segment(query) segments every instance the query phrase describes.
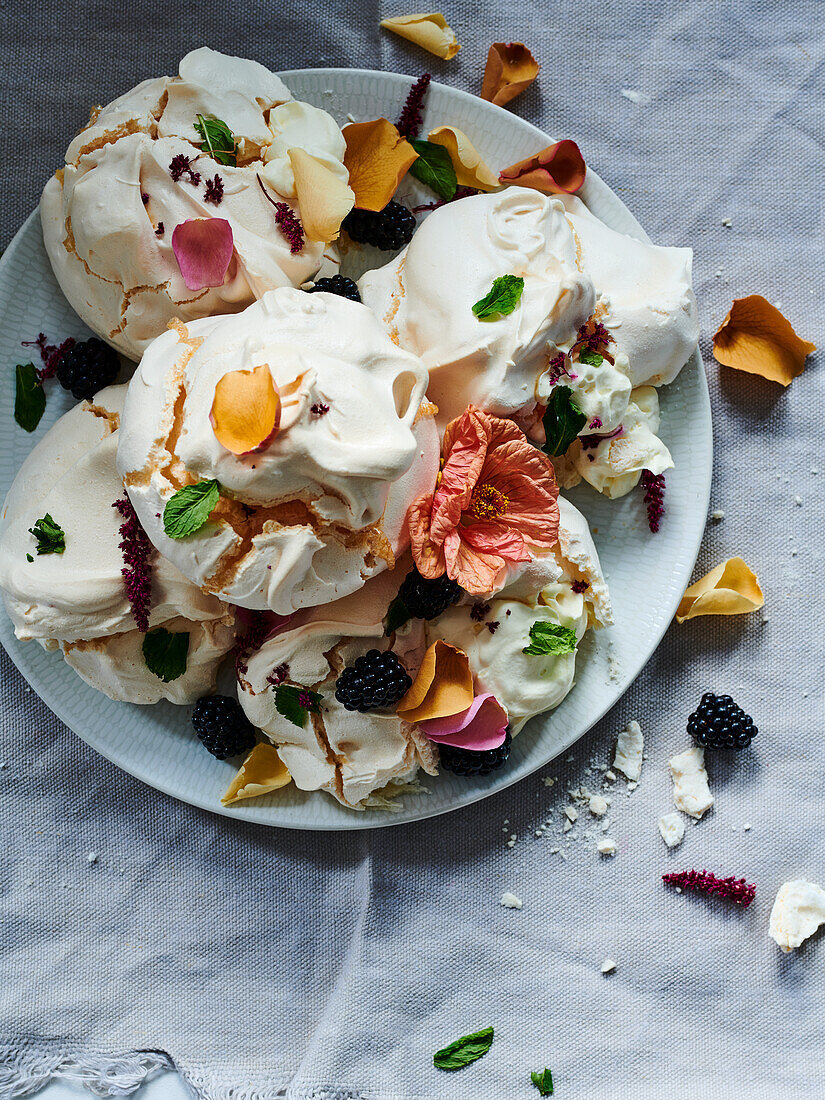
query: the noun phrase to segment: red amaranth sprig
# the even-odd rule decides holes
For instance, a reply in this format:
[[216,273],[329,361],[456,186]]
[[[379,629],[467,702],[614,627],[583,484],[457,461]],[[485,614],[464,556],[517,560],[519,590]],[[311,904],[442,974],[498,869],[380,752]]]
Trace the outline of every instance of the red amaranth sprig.
[[186,175],[189,181],[194,187],[200,183],[201,177],[200,173],[194,170],[192,166],[192,159],[182,153],[173,157],[168,167],[169,172],[173,182],[178,182]]
[[40,383],[54,376],[64,354],[75,346],[76,340],[71,336],[58,345],[48,345],[46,335],[41,332],[35,341],[23,341],[21,345],[31,347],[38,347],[44,367],[38,369],[38,379]]
[[704,869],[700,871],[693,870],[667,873],[662,876],[663,881],[668,885],[691,891],[699,891],[731,900],[744,908],[748,907],[755,898],[755,885],[747,883],[744,878],[738,879],[732,876],[721,879]]
[[456,201],[463,198],[475,196],[481,193],[478,189],[463,186],[458,186],[454,194],[451,199],[439,199],[435,201],[419,205],[412,208],[412,213],[415,214],[432,211],[450,202]]
[[305,238],[302,224],[288,204],[284,202],[277,202],[267,193],[260,175],[256,175],[261,190],[265,198],[272,204],[276,211],[275,218],[276,223],[289,244],[291,254],[298,254],[303,250]]
[[597,321],[592,323],[588,322],[580,329],[577,338],[577,343],[596,353],[602,353],[603,348],[609,344],[610,340],[610,334],[606,327],[600,322]]
[[127,495],[111,504],[120,514],[124,521],[119,528],[121,539],[119,544],[125,564],[121,571],[133,618],[139,631],[145,634],[149,628],[149,613],[151,605],[151,577],[152,571],[151,560],[155,552],[154,548],[141,524]]
[[204,201],[218,206],[222,202],[224,194],[224,186],[222,178],[216,173],[213,179],[206,178]]
[[664,474],[654,475],[650,470],[643,470],[640,482],[645,491],[644,502],[646,504],[649,529],[653,533],[658,533],[660,526],[660,522],[664,512],[665,478]]
[[235,651],[235,658],[236,672],[239,677],[247,673],[249,659],[253,653],[260,649],[267,637],[272,627],[271,615],[261,610],[250,610],[243,608],[236,608],[236,618],[239,625],[245,625],[245,631],[237,637]]
[[411,87],[397,123],[397,129],[403,138],[417,138],[423,121],[423,105],[431,80],[430,72],[425,72]]

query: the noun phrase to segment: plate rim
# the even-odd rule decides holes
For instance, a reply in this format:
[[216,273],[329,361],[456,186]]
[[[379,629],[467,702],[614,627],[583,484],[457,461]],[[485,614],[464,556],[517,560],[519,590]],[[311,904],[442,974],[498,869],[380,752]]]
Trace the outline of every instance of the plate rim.
[[[86,734],[64,715],[62,704],[46,701],[28,675],[22,660],[22,642],[9,647],[4,636],[0,641],[15,666],[38,697],[66,727],[87,745],[121,770],[178,801],[238,821],[274,828],[316,832],[346,832],[402,826],[437,817],[471,806],[528,778],[560,756],[585,736],[624,696],[654,655],[670,625],[681,597],[673,593],[667,603],[673,605],[655,628],[638,667],[621,686],[617,695],[594,714],[584,729],[555,743],[552,754],[523,774],[505,772],[490,787],[473,790],[453,804],[430,808],[423,802],[420,809],[400,812],[351,811],[351,815],[333,823],[296,822],[267,820],[263,815],[279,808],[273,806],[257,807],[239,805],[227,807],[196,795],[184,795],[163,782],[162,777],[147,774],[133,766],[125,766],[116,753],[91,735]],[[713,432],[709,388],[698,343],[682,370],[693,364],[697,371],[700,406],[695,412],[705,438],[703,449],[707,456],[704,483],[695,487],[707,515],[712,485],[713,463]],[[404,87],[419,78],[396,72],[367,69],[310,67],[275,72],[285,83],[310,73],[316,76],[374,78]],[[433,80],[431,86],[469,103],[477,109],[480,104],[507,119],[517,119],[520,125],[531,130],[538,141],[553,141],[547,133],[534,124],[465,90]],[[638,239],[650,243],[650,238],[627,205],[588,164],[587,180],[592,191],[603,194],[614,207],[620,207]],[[13,264],[16,251],[39,217],[37,206],[23,222],[0,257],[0,272]],[[693,533],[686,557],[693,571],[703,539],[706,522]]]

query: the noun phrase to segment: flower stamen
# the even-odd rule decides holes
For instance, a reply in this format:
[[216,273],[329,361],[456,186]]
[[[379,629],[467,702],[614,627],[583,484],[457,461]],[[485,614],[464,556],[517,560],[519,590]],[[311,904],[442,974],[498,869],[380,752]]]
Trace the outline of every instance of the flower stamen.
[[505,514],[509,508],[510,502],[508,498],[490,483],[484,483],[475,487],[470,504],[470,512],[478,519],[495,519]]

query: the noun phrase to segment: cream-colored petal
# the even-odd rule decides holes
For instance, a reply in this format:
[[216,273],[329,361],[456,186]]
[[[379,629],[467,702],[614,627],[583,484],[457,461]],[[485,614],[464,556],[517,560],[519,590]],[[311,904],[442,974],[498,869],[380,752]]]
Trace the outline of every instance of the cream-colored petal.
[[450,126],[440,126],[428,133],[430,142],[442,146],[447,150],[456,172],[457,183],[462,186],[484,191],[496,190],[499,185],[498,179],[483,160],[467,135],[458,128]]
[[261,743],[255,746],[246,757],[241,767],[221,800],[223,805],[229,805],[239,801],[264,795],[288,785],[291,781],[291,776],[273,744]]
[[349,185],[316,158],[299,148],[293,148],[288,151],[293,171],[300,215],[306,237],[312,241],[332,242],[338,238],[342,221],[354,206],[355,196]]
[[434,55],[447,60],[452,59],[460,49],[454,32],[441,13],[424,13],[390,18],[380,21],[382,27],[420,46]]
[[733,615],[749,613],[763,607],[764,597],[756,576],[741,557],[734,557],[722,563],[687,589],[679,605],[676,615],[677,622],[706,615]]

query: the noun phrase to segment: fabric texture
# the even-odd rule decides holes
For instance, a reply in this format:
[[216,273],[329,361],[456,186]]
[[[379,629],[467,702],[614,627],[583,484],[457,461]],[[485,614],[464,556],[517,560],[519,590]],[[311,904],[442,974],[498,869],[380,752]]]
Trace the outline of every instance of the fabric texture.
[[[419,824],[341,836],[251,828],[180,804],[124,775],[57,723],[2,654],[0,817],[6,850],[0,877],[0,1097],[25,1095],[67,1064],[102,1092],[133,1087],[168,1056],[201,1097],[309,1100],[450,1100],[537,1097],[528,1074],[549,1065],[563,1100],[680,1100],[687,1096],[792,1099],[824,1095],[823,936],[785,957],[767,936],[770,907],[779,884],[797,876],[825,883],[823,688],[823,371],[819,354],[788,390],[715,365],[709,339],[735,297],[760,292],[784,309],[801,335],[822,345],[824,28],[820,0],[648,0],[453,1],[446,12],[464,47],[454,63],[441,62],[378,29],[379,19],[400,9],[375,3],[214,3],[9,0],[0,9],[0,82],[6,129],[0,168],[0,244],[10,241],[91,105],[107,101],[147,76],[173,71],[186,50],[205,44],[282,69],[330,65],[432,73],[437,80],[476,92],[491,41],[524,39],[544,65],[539,81],[512,109],[551,132],[572,138],[658,242],[692,246],[715,428],[713,505],[725,518],[709,525],[695,575],[739,553],[759,574],[767,596],[764,614],[675,624],[627,696],[571,753],[543,774],[474,807]],[[686,719],[706,690],[731,693],[761,729],[751,752],[708,761],[716,807],[669,853],[657,832],[658,816],[673,809],[667,758],[687,746]],[[630,718],[641,722],[648,754],[637,791],[617,780],[609,813],[618,853],[600,858],[584,840],[588,810],[561,841],[568,788],[601,788],[591,767],[610,763],[615,735]],[[744,876],[758,887],[749,910],[664,888],[661,873],[691,867]],[[431,1054],[449,1041],[490,1024],[497,1036],[486,1058],[455,1075],[434,1070]],[[504,890],[523,899],[521,911],[498,904]],[[613,974],[599,972],[607,955],[617,962]]]

